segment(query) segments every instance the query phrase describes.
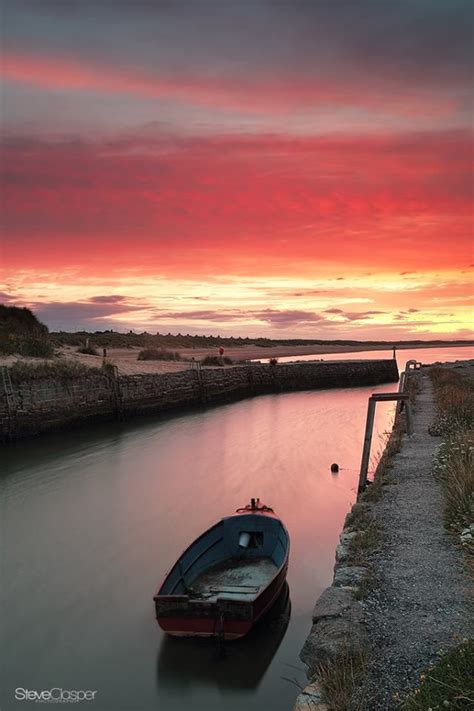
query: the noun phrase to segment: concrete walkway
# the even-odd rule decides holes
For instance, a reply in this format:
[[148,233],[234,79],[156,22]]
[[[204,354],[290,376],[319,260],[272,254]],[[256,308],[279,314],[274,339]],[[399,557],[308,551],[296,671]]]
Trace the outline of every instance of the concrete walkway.
[[467,637],[474,633],[473,615],[467,598],[473,581],[466,572],[462,552],[443,528],[443,495],[432,475],[432,459],[442,439],[430,436],[428,429],[434,418],[435,408],[431,384],[427,372],[421,371],[420,388],[414,415],[414,434],[410,437],[405,436],[401,452],[394,457],[394,466],[388,478],[395,484],[384,486],[382,499],[373,506],[373,514],[383,533],[382,544],[371,560],[377,580],[376,588],[363,603],[365,620],[373,649],[367,682],[358,699],[359,707],[363,696],[366,711],[390,711],[398,707],[398,700],[418,684],[419,676],[436,658],[436,653],[457,643],[456,635]]

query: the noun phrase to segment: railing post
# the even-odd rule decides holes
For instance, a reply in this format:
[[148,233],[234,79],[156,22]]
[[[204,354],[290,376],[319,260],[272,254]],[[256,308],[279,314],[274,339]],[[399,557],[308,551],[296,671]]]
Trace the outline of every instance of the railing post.
[[360,472],[358,490],[358,495],[362,493],[366,487],[369,461],[373,429],[376,402],[371,396],[368,402],[368,406],[366,424],[363,449]]
[[400,375],[399,385],[398,392],[402,393],[405,389],[406,375],[406,371],[402,371]]
[[405,403],[406,428],[406,430],[408,435],[414,434],[413,433],[413,420],[412,409],[411,404],[409,400],[406,400]]

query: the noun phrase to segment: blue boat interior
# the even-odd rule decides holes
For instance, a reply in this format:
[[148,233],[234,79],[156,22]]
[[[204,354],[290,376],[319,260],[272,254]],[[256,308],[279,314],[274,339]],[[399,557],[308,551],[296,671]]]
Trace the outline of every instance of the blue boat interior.
[[278,519],[263,515],[250,513],[225,518],[203,534],[185,551],[168,575],[157,595],[186,595],[193,599],[204,599],[212,602],[221,597],[242,600],[250,600],[258,596],[259,592],[270,582],[283,564],[289,544],[288,535],[285,528]]

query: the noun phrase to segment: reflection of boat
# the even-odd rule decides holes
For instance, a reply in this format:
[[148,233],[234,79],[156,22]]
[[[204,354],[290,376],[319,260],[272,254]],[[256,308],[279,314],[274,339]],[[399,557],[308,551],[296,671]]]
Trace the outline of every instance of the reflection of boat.
[[248,635],[235,641],[226,647],[224,655],[220,654],[220,649],[215,640],[198,638],[182,639],[165,635],[158,654],[157,667],[157,681],[160,688],[168,687],[179,688],[181,695],[193,689],[198,685],[226,689],[256,689],[276,653],[285,635],[289,623],[291,608],[288,586],[285,582],[284,587],[275,603],[253,628]]
[[288,565],[289,537],[285,527],[270,508],[260,504],[259,500],[252,499],[250,504],[211,527],[187,548],[168,574],[154,598],[157,620],[164,631],[177,636],[214,636],[224,639],[236,639],[248,633],[255,623],[275,602],[285,583]]

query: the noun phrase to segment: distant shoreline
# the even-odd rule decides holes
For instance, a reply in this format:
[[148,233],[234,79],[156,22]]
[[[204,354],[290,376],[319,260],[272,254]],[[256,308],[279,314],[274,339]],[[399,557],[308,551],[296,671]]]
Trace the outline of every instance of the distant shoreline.
[[[301,355],[318,355],[344,353],[353,353],[369,351],[380,351],[388,353],[391,357],[393,353],[393,345],[375,345],[368,343],[358,346],[352,345],[343,346],[339,345],[287,346],[282,345],[267,347],[248,345],[225,348],[225,354],[232,358],[253,359],[275,357],[287,357]],[[396,351],[403,350],[448,347],[459,347],[474,348],[474,343],[468,344],[464,342],[453,342],[448,344],[432,345],[421,344],[413,345],[409,344],[396,346]],[[199,358],[201,354],[204,356],[210,353],[214,353],[215,349],[180,349],[181,355],[189,355]]]
[[[253,344],[246,344],[235,346],[224,346],[224,355],[236,362],[246,360],[266,360],[270,358],[283,358],[290,357],[297,359],[302,356],[325,356],[324,361],[332,354],[347,353],[349,360],[351,354],[367,351],[379,351],[381,359],[391,359],[393,355],[393,344],[374,344],[370,343],[349,345],[286,345],[282,344],[268,347],[257,346]],[[148,373],[167,373],[187,370],[190,366],[189,360],[193,359],[199,361],[209,355],[218,355],[217,347],[199,347],[195,348],[175,347],[171,349],[179,352],[183,360],[177,361],[164,361],[158,360],[144,361],[136,359],[143,346],[132,346],[115,348],[111,347],[106,348],[108,362],[117,366],[119,374],[130,375]],[[57,350],[61,359],[83,364],[90,367],[101,367],[103,349],[97,346],[98,356],[77,353],[77,347],[68,345]],[[396,345],[397,351],[412,349],[445,348],[472,348],[474,357],[474,343],[468,343],[460,342],[428,344],[424,343]],[[0,365],[11,365],[17,361],[36,363],[42,359],[10,355],[0,357]]]

